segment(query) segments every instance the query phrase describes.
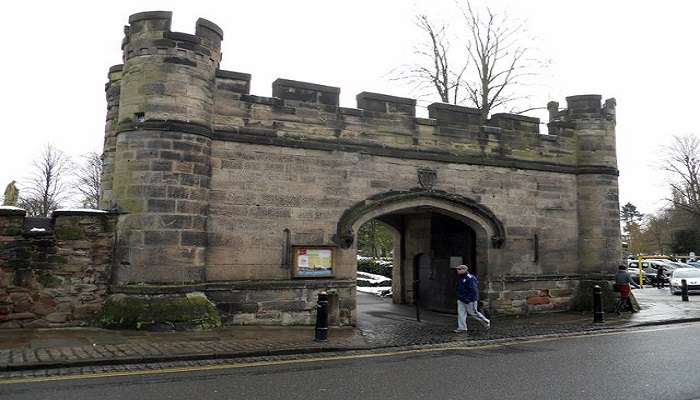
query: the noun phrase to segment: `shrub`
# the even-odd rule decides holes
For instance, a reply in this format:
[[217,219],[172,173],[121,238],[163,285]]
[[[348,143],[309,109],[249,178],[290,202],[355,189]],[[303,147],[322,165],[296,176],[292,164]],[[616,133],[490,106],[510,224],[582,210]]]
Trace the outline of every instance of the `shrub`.
[[381,259],[376,259],[365,257],[358,257],[357,264],[357,270],[363,272],[380,275],[390,278],[392,278],[392,270],[393,266],[392,262],[387,260]]

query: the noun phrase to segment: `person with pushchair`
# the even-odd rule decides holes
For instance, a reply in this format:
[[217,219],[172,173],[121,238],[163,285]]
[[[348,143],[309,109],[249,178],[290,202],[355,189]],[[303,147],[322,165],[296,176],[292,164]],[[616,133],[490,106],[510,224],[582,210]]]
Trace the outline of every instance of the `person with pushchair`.
[[625,308],[632,312],[636,312],[631,302],[630,296],[631,290],[631,286],[638,288],[640,287],[630,276],[625,265],[620,265],[615,277],[615,282],[614,289],[621,295],[615,307],[615,312],[620,316],[621,311],[625,311]]

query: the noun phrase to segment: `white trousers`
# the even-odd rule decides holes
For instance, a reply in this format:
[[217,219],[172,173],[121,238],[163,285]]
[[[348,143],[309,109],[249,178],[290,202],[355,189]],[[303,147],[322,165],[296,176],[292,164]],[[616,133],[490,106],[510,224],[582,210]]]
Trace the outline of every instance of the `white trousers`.
[[458,329],[461,330],[467,331],[467,317],[471,316],[478,320],[485,327],[490,325],[490,321],[481,313],[477,310],[477,302],[475,301],[467,303],[457,300],[458,308]]

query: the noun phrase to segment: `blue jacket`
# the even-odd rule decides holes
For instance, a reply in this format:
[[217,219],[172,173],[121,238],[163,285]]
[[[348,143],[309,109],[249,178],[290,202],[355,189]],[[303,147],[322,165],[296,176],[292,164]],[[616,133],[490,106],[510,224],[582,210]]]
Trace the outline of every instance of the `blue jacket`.
[[458,300],[467,303],[479,300],[479,296],[478,281],[476,277],[470,273],[463,275],[458,277]]

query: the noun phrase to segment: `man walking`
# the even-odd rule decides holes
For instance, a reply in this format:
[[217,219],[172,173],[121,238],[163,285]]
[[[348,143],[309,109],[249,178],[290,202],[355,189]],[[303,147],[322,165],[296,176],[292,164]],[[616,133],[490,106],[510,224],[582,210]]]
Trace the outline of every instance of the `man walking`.
[[479,298],[478,280],[469,270],[466,265],[458,265],[456,269],[458,276],[458,299],[457,303],[458,307],[458,329],[455,330],[456,333],[467,333],[467,325],[466,321],[468,316],[472,316],[480,322],[486,329],[490,328],[490,321],[482,314],[478,311],[477,306]]

